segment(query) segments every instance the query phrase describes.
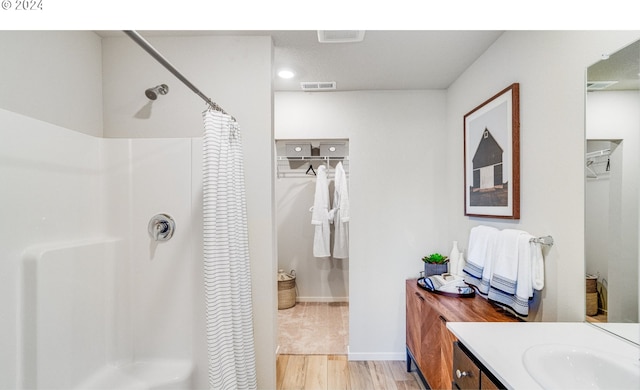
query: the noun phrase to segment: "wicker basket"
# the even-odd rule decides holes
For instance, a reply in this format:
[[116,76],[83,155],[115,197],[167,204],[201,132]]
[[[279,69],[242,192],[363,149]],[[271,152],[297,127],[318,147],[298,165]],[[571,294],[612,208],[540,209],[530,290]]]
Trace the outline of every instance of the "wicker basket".
[[597,292],[593,292],[595,293],[586,293],[586,313],[588,316],[592,316],[597,315],[598,311],[598,296]]
[[597,291],[597,277],[593,276],[587,276],[586,279],[586,292],[589,293],[596,293]]
[[296,302],[296,289],[295,274],[293,270],[291,274],[286,274],[280,270],[278,277],[278,310],[287,309],[295,306]]

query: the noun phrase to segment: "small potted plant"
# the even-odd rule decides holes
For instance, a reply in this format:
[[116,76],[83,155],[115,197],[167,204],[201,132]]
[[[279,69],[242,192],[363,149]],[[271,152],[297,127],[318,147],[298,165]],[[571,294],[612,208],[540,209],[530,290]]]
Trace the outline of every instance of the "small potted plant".
[[424,276],[427,277],[433,275],[438,275],[442,274],[447,273],[448,267],[448,257],[436,252],[422,258],[422,260],[424,263]]

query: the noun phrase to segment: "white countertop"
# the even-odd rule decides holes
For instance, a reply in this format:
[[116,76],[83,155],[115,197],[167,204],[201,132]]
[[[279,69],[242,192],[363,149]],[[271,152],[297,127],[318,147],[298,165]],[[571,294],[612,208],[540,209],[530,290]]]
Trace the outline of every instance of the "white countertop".
[[622,337],[635,343],[640,345],[640,324],[634,323],[591,323],[595,326],[616,334]]
[[[470,352],[508,389],[541,389],[539,385],[527,372],[522,359],[524,352],[529,348],[536,345],[558,343],[590,348],[635,359],[640,358],[640,347],[597,328],[591,324],[585,323],[562,323],[528,322],[513,323],[501,322],[448,322],[447,327]],[[624,331],[631,332],[638,331],[638,324],[620,324]]]

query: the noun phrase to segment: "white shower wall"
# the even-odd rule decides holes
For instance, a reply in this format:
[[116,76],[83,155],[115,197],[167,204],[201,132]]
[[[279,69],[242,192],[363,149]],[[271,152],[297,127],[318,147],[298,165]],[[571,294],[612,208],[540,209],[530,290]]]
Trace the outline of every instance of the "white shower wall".
[[[33,306],[54,314],[49,317],[59,325],[78,329],[77,335],[86,334],[83,327],[100,325],[62,312],[56,317],[54,308],[43,306],[44,298],[39,306],[23,304],[20,277],[26,253],[39,253],[29,249],[38,246],[63,246],[78,242],[105,243],[79,247],[83,250],[48,252],[34,261],[51,259],[69,270],[75,274],[61,273],[59,282],[49,273],[45,274],[52,286],[70,276],[72,280],[82,279],[89,289],[92,278],[108,271],[108,276],[94,282],[112,287],[116,294],[94,295],[105,304],[98,305],[96,316],[104,318],[104,339],[96,338],[92,349],[103,348],[105,354],[87,354],[86,370],[69,372],[56,386],[76,385],[85,379],[91,369],[114,362],[128,362],[152,359],[176,359],[193,362],[196,366],[192,383],[197,388],[206,388],[206,350],[200,253],[195,253],[201,246],[201,212],[199,204],[201,193],[201,139],[101,139],[75,132],[0,109],[0,180],[3,190],[0,194],[0,207],[4,222],[0,226],[0,304],[4,313],[0,320],[0,388],[20,388],[22,371],[28,366],[24,345],[37,353],[42,340],[33,348],[34,341],[22,336],[31,334],[21,326]],[[147,225],[150,218],[161,211],[169,214],[176,220],[176,232],[170,241],[156,244],[148,236]],[[115,240],[118,244],[104,262],[94,261],[105,253],[86,254],[87,248],[98,251]],[[72,264],[64,258],[65,253],[76,253]],[[54,388],[47,383],[38,383],[39,388]],[[46,366],[47,362],[41,360],[36,363]]]
[[19,295],[21,259],[26,249],[41,244],[93,238],[103,235],[103,208],[97,207],[104,202],[104,197],[100,171],[101,145],[100,140],[4,110],[0,110],[0,203],[0,214],[3,222],[0,226],[0,305],[2,311],[0,325],[0,389],[17,389],[17,379],[20,374],[18,360],[22,355],[19,350],[22,331],[19,327]]
[[[110,235],[130,237],[130,274],[132,334],[136,335],[132,345],[134,359],[157,357],[190,358],[192,354],[191,342],[193,331],[191,325],[194,309],[194,295],[200,292],[202,270],[192,247],[194,232],[200,221],[192,221],[192,145],[198,139],[146,139],[124,140],[104,140],[105,156],[106,192],[110,195],[107,200],[107,230]],[[176,231],[170,241],[157,243],[150,239],[147,230],[149,220],[157,213],[167,213],[176,221]]]

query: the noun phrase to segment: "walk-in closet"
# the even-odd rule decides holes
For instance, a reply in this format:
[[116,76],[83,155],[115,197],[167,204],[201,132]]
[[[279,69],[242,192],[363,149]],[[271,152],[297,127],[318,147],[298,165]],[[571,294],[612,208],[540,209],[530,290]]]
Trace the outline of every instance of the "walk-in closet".
[[[313,354],[346,355],[348,346],[348,308],[349,285],[348,228],[349,212],[348,208],[349,144],[346,139],[315,139],[293,140],[276,140],[276,218],[277,222],[279,283],[278,340],[279,354]],[[329,222],[319,223],[329,214]]]

